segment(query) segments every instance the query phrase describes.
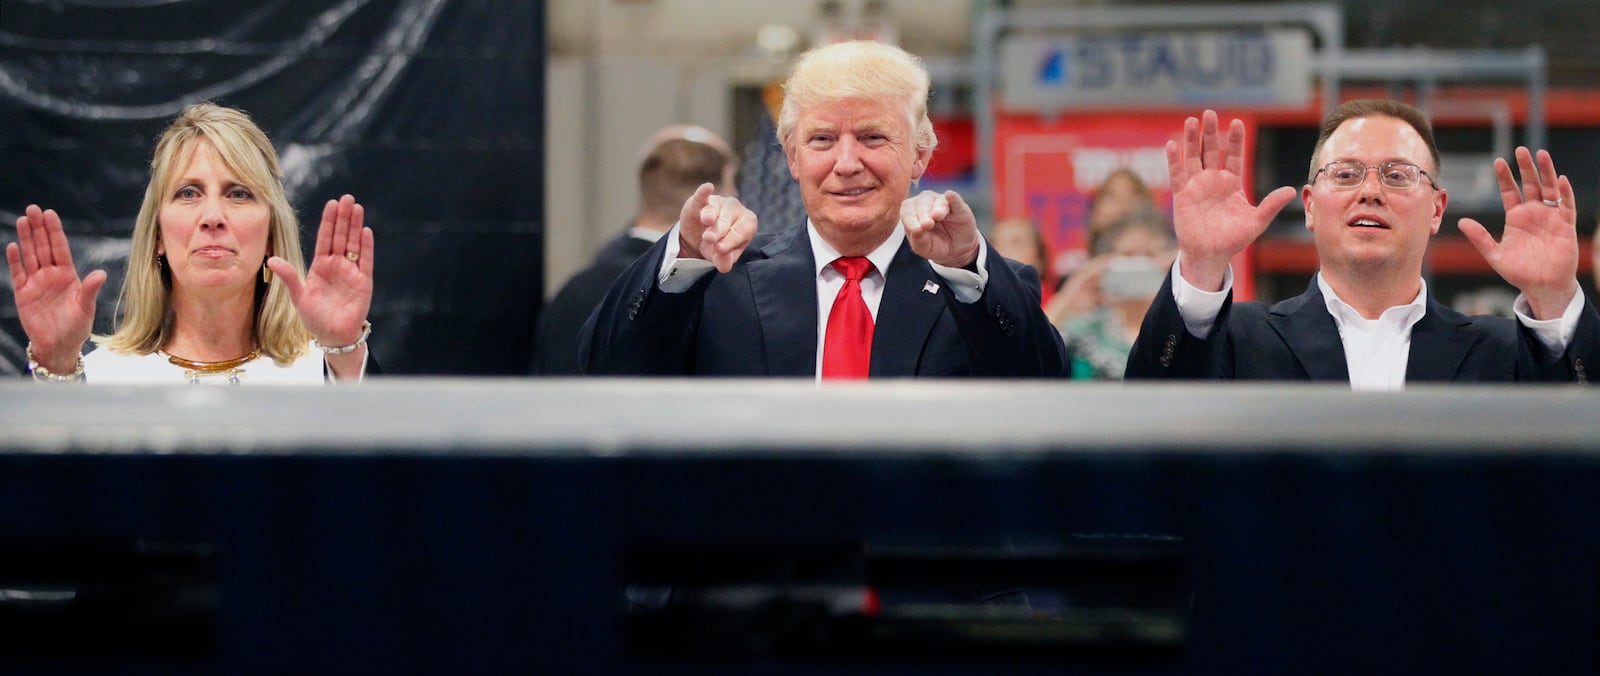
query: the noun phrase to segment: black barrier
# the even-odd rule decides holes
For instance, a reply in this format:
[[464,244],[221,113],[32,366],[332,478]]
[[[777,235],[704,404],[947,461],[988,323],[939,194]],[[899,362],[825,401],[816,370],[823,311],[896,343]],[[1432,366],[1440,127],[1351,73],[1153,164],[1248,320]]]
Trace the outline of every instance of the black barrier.
[[508,673],[1592,673],[1600,664],[1600,437],[1597,395],[1585,388],[1419,388],[1382,396],[1319,386],[1069,386],[1011,383],[814,385],[808,382],[571,381],[481,383],[394,380],[356,389],[160,388],[0,386],[0,548],[47,543],[124,551],[132,543],[163,543],[211,553],[216,599],[214,650],[99,660],[74,654],[23,658],[0,652],[0,671],[32,666],[45,673],[109,665],[169,673],[396,672]]
[[831,665],[957,663],[992,667],[1091,661],[1122,664],[1177,663],[1192,599],[1185,589],[1181,539],[1172,537],[1056,536],[1052,543],[1027,546],[961,545],[922,535],[923,544],[896,546],[888,535],[853,544],[821,544],[787,540],[776,533],[735,543],[688,541],[630,547],[622,556],[623,655],[646,663],[706,664],[784,661]]
[[219,626],[216,553],[208,547],[170,543],[120,542],[69,536],[57,539],[31,542],[14,539],[0,544],[0,651],[15,661],[58,662],[64,657],[122,664],[161,660],[202,660],[216,657]]

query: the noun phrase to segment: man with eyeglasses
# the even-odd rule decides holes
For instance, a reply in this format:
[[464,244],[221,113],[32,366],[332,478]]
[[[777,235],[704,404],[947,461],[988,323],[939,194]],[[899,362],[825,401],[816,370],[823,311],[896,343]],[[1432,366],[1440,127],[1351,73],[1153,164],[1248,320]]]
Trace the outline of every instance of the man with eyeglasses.
[[1182,142],[1166,146],[1180,255],[1144,321],[1127,366],[1127,378],[1196,378],[1347,381],[1356,390],[1401,390],[1408,381],[1586,381],[1600,354],[1600,320],[1577,283],[1578,248],[1575,201],[1568,177],[1557,174],[1548,153],[1516,149],[1520,188],[1504,158],[1494,162],[1507,222],[1499,242],[1477,221],[1464,217],[1458,226],[1495,272],[1521,292],[1515,304],[1517,319],[1463,316],[1434,300],[1422,275],[1427,244],[1442,222],[1449,195],[1438,182],[1439,155],[1427,117],[1412,106],[1389,100],[1357,100],[1342,104],[1325,120],[1301,195],[1319,258],[1319,271],[1304,293],[1272,305],[1231,302],[1231,258],[1255,240],[1294,197],[1293,188],[1282,186],[1251,207],[1242,184],[1244,126],[1236,119],[1223,134],[1213,110],[1186,121]]

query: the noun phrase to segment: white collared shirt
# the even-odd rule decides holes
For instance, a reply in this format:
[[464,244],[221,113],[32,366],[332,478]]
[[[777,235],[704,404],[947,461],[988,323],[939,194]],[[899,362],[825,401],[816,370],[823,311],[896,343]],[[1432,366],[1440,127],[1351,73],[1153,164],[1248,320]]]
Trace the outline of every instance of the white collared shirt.
[[1417,294],[1409,304],[1386,308],[1377,319],[1367,319],[1340,298],[1318,272],[1314,278],[1324,297],[1326,307],[1338,328],[1346,359],[1351,388],[1356,391],[1403,391],[1408,364],[1411,330],[1426,314],[1426,281],[1422,280]]
[[[1376,320],[1364,320],[1333,293],[1318,272],[1316,279],[1340,332],[1353,389],[1395,391],[1403,389],[1408,362],[1411,328],[1426,314],[1426,284],[1423,280],[1418,297],[1411,304],[1389,308]],[[1233,274],[1229,266],[1221,291],[1207,292],[1191,285],[1181,276],[1181,255],[1172,268],[1172,293],[1188,333],[1202,339],[1208,338],[1231,288]],[[1546,349],[1555,354],[1564,353],[1573,338],[1584,304],[1584,296],[1580,290],[1571,301],[1561,317],[1547,320],[1534,320],[1529,302],[1520,293],[1514,303],[1513,310],[1518,322],[1531,331]],[[1341,311],[1335,311],[1335,302],[1361,321],[1375,323],[1376,327],[1348,325],[1341,318]],[[1352,338],[1364,344],[1352,347]],[[1381,374],[1375,373],[1381,369],[1388,369]],[[1414,305],[1415,317],[1410,316]]]
[[[828,317],[835,298],[844,284],[844,277],[830,264],[841,255],[821,235],[808,218],[806,227],[816,269],[818,325],[816,340],[816,379],[821,379],[822,354]],[[665,254],[657,276],[658,288],[664,293],[682,293],[716,268],[708,259],[679,259],[679,228],[677,224],[668,232]],[[875,267],[860,283],[864,300],[875,321],[880,307],[888,269],[905,238],[904,226],[897,224],[886,240],[866,256]],[[980,299],[988,280],[986,264],[988,248],[986,240],[980,236],[976,264],[977,272],[929,263],[959,302],[970,303]],[[928,292],[938,293],[936,284]]]
[[[817,375],[820,380],[828,319],[835,300],[846,281],[844,275],[832,266],[832,262],[842,255],[825,240],[808,220],[807,230],[814,257],[818,301],[817,346],[816,355]],[[873,264],[873,268],[860,282],[862,297],[876,323],[886,278],[885,274],[905,237],[903,230],[898,227],[866,257]]]

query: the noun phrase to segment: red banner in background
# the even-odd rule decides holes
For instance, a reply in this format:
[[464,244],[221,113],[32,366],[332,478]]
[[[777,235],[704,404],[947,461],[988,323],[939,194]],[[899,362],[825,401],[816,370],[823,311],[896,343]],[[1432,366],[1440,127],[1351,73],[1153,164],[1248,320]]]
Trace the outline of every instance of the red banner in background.
[[[1165,142],[1180,139],[1185,118],[1191,114],[1165,113],[1101,113],[1062,115],[1046,119],[1033,115],[1001,115],[997,118],[994,159],[995,218],[1026,217],[1037,226],[1044,237],[1052,263],[1052,277],[1059,279],[1088,259],[1085,223],[1094,191],[1109,174],[1121,168],[1131,168],[1151,189],[1161,210],[1171,214],[1171,190],[1165,158]],[[1253,297],[1254,265],[1249,248],[1234,259],[1234,298],[1245,301]],[[1244,122],[1246,131],[1244,186],[1251,187],[1256,127],[1253,117],[1224,113],[1223,121],[1237,117]]]
[[949,186],[958,190],[973,185],[976,169],[976,137],[974,121],[968,116],[930,116],[939,142],[922,178],[923,183],[939,186]]

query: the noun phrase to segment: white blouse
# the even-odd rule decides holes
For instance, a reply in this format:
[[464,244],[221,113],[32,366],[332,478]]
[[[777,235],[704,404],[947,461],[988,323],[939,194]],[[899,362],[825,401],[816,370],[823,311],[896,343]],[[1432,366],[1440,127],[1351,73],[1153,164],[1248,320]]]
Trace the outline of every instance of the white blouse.
[[309,344],[308,351],[289,365],[280,365],[264,354],[229,371],[218,373],[194,373],[170,362],[165,354],[159,352],[142,355],[118,353],[100,346],[83,357],[85,382],[93,384],[122,384],[126,385],[173,384],[177,385],[192,384],[220,385],[241,384],[276,385],[324,385],[324,362],[321,351]]

